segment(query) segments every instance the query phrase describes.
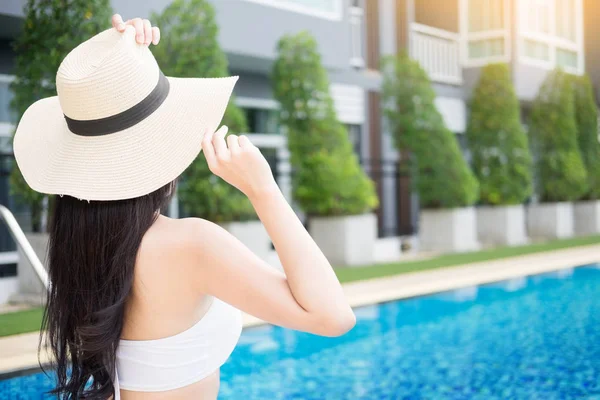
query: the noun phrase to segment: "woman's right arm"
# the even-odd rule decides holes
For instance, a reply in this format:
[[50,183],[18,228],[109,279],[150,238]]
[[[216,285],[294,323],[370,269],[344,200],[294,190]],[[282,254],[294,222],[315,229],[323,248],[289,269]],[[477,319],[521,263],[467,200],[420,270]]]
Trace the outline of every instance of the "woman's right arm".
[[270,323],[326,336],[339,336],[355,326],[355,316],[347,302],[340,284],[329,262],[312,239],[276,185],[269,166],[259,150],[245,137],[229,136],[225,142],[226,129],[221,129],[213,135],[206,135],[203,144],[203,150],[212,171],[247,195],[270,236],[283,266],[285,274],[268,265],[234,237],[219,226],[201,219],[191,219],[186,222],[193,231],[192,252],[195,256],[195,282],[203,292],[213,295],[246,312]]

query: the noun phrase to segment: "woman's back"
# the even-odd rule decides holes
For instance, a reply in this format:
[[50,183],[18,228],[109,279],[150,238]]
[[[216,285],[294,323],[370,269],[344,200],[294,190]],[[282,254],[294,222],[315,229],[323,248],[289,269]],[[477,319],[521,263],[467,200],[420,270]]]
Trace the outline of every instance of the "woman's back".
[[[127,303],[121,344],[117,353],[117,371],[120,382],[122,400],[150,399],[178,399],[183,398],[206,399],[216,399],[219,387],[219,366],[229,355],[238,339],[241,322],[239,312],[209,295],[200,293],[185,274],[186,264],[192,262],[186,249],[181,246],[182,242],[179,238],[185,231],[186,220],[174,220],[161,215],[143,238],[135,266],[134,280],[130,298]],[[171,388],[189,380],[195,383],[174,389]],[[136,382],[142,382],[142,387],[136,386]]]
[[130,340],[148,340],[168,337],[187,330],[202,318],[211,304],[211,297],[198,292],[196,288],[184,274],[187,264],[191,262],[189,255],[179,239],[181,226],[185,224],[185,220],[174,220],[161,215],[144,236],[136,260],[133,286],[130,297],[127,303],[122,338]]

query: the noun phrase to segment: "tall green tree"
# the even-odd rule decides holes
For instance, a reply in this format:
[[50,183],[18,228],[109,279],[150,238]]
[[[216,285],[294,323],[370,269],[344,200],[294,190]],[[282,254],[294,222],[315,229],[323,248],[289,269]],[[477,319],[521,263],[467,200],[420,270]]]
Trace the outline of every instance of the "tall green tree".
[[489,205],[506,205],[523,203],[532,193],[532,160],[527,137],[520,118],[520,105],[513,86],[508,66],[504,64],[491,64],[484,67],[472,99],[467,132],[468,141],[472,156],[472,168],[480,184],[480,202]]
[[[11,106],[18,121],[29,105],[40,99],[56,95],[55,80],[59,65],[67,54],[80,43],[109,27],[112,11],[109,0],[28,0],[24,8],[25,17],[22,31],[13,43],[13,47],[16,54],[15,67],[15,79],[11,85],[14,95]],[[31,190],[25,182],[18,168],[14,168],[11,177],[11,190],[29,206],[32,216],[33,230],[39,232],[41,225],[42,206],[44,195]]]
[[[229,74],[227,57],[218,44],[218,28],[215,18],[215,10],[207,0],[175,0],[160,14],[153,14],[152,19],[161,30],[161,43],[152,50],[163,72],[168,76],[181,77],[223,77]],[[184,173],[178,192],[182,207],[185,213],[218,222],[222,222],[255,218],[255,213],[248,199],[239,191],[210,172],[205,157],[201,154]],[[245,115],[240,108],[236,106],[232,97],[223,119],[223,124],[229,126],[229,133],[244,133],[248,130]]]
[[577,125],[577,135],[579,147],[588,175],[588,191],[583,198],[593,200],[600,199],[600,143],[598,139],[598,107],[596,103],[592,84],[589,76],[573,76],[575,91],[575,109]]
[[378,203],[373,184],[363,171],[353,150],[345,126],[338,121],[329,91],[329,81],[314,39],[308,32],[302,32],[295,35],[288,35],[281,38],[277,46],[278,56],[273,69],[272,79],[275,98],[281,103],[280,121],[286,131],[291,157],[291,163],[295,170],[293,178],[293,190],[295,199],[306,213],[311,216],[331,216],[360,214],[372,210]]
[[548,202],[574,201],[582,197],[587,192],[587,173],[580,152],[577,139],[577,124],[575,110],[574,92],[571,79],[566,73],[560,70],[550,72],[541,87],[532,107],[530,122],[530,133],[535,161],[536,185],[536,191],[541,201]]
[[382,91],[385,106],[384,113],[390,127],[396,147],[401,151],[411,152],[416,164],[416,186],[421,206],[425,208],[453,208],[469,206],[475,203],[478,197],[478,183],[462,154],[454,134],[448,129],[434,102],[436,95],[427,74],[417,61],[411,59],[405,54],[401,54],[397,57],[383,59],[384,81]]

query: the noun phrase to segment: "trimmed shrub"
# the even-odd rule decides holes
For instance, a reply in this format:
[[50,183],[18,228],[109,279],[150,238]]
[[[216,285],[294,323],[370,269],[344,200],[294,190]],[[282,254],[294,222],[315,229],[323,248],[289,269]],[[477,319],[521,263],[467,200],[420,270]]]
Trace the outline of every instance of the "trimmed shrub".
[[487,205],[504,205],[521,204],[532,194],[532,159],[526,134],[520,119],[520,105],[513,86],[508,66],[504,64],[491,64],[484,67],[472,100],[467,132],[467,138],[472,157],[472,168],[479,182],[479,192],[480,202]]
[[[24,8],[24,16],[23,29],[12,45],[16,54],[15,65],[15,79],[11,86],[15,96],[10,104],[17,122],[31,104],[40,99],[57,95],[55,83],[56,75],[61,62],[70,51],[82,42],[110,27],[110,19],[112,12],[109,0],[28,0]],[[14,167],[10,179],[12,192],[30,208],[32,222],[32,231],[41,231],[43,200],[46,196],[31,190],[20,173],[19,169]]]
[[416,184],[421,206],[425,208],[453,208],[469,206],[476,202],[478,194],[478,183],[462,155],[457,141],[452,132],[446,127],[443,119],[434,102],[436,96],[426,72],[422,69],[418,62],[411,59],[404,53],[395,58],[388,58],[383,61],[384,80],[382,89],[385,107],[384,114],[388,122],[396,147],[401,151],[409,151],[414,157],[417,171]]
[[530,134],[535,161],[536,191],[541,201],[548,202],[574,201],[582,197],[587,191],[587,176],[577,141],[577,127],[574,102],[574,92],[569,75],[559,70],[555,70],[548,75],[541,87],[532,107],[530,121]]
[[[221,77],[229,75],[227,59],[218,42],[218,27],[215,20],[215,12],[213,7],[207,0],[175,0],[160,14],[154,14],[151,18],[161,30],[161,43],[152,50],[161,68],[165,75],[179,77]],[[178,195],[184,214],[200,217],[216,222],[223,222],[255,219],[256,215],[252,206],[246,196],[236,189],[210,172],[205,158],[202,153],[182,175]],[[223,124],[229,126],[229,133],[243,133],[248,131],[245,115],[235,104],[233,96],[223,117]]]
[[275,97],[281,104],[280,121],[286,132],[291,156],[291,163],[294,169],[293,182],[294,198],[309,216],[330,216],[360,214],[370,211],[377,206],[378,202],[372,181],[365,175],[352,148],[345,126],[337,120],[332,99],[329,92],[329,81],[314,39],[307,31],[294,35],[283,36],[278,43],[278,57],[274,65],[272,78]]
[[598,139],[598,110],[594,95],[592,83],[588,75],[583,76],[574,76],[573,79],[575,87],[575,110],[577,125],[577,135],[579,147],[588,175],[588,192],[584,195],[584,199],[589,200],[595,200],[600,198],[600,143]]

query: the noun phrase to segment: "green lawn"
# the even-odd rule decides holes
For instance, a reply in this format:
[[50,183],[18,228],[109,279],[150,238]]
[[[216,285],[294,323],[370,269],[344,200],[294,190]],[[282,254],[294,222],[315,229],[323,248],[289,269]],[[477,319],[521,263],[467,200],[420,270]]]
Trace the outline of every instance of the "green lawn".
[[[541,252],[600,243],[600,236],[593,236],[589,237],[578,238],[555,241],[518,247],[509,247],[470,253],[444,255],[430,259],[390,264],[384,264],[353,268],[336,268],[336,272],[341,282],[348,282],[401,274],[410,272],[419,271],[498,259]],[[40,307],[30,310],[14,312],[0,315],[0,337],[39,330],[43,311]]]
[[43,312],[43,308],[34,308],[29,310],[6,313],[7,314],[0,314],[0,337],[22,333],[37,331],[40,330]]
[[343,267],[336,268],[336,274],[341,282],[349,282],[363,280],[412,272],[486,261],[529,254],[600,243],[600,235],[598,236],[593,236],[560,240],[528,245],[517,247],[507,247],[481,251],[477,252],[442,255],[435,258],[405,262],[351,268]]

